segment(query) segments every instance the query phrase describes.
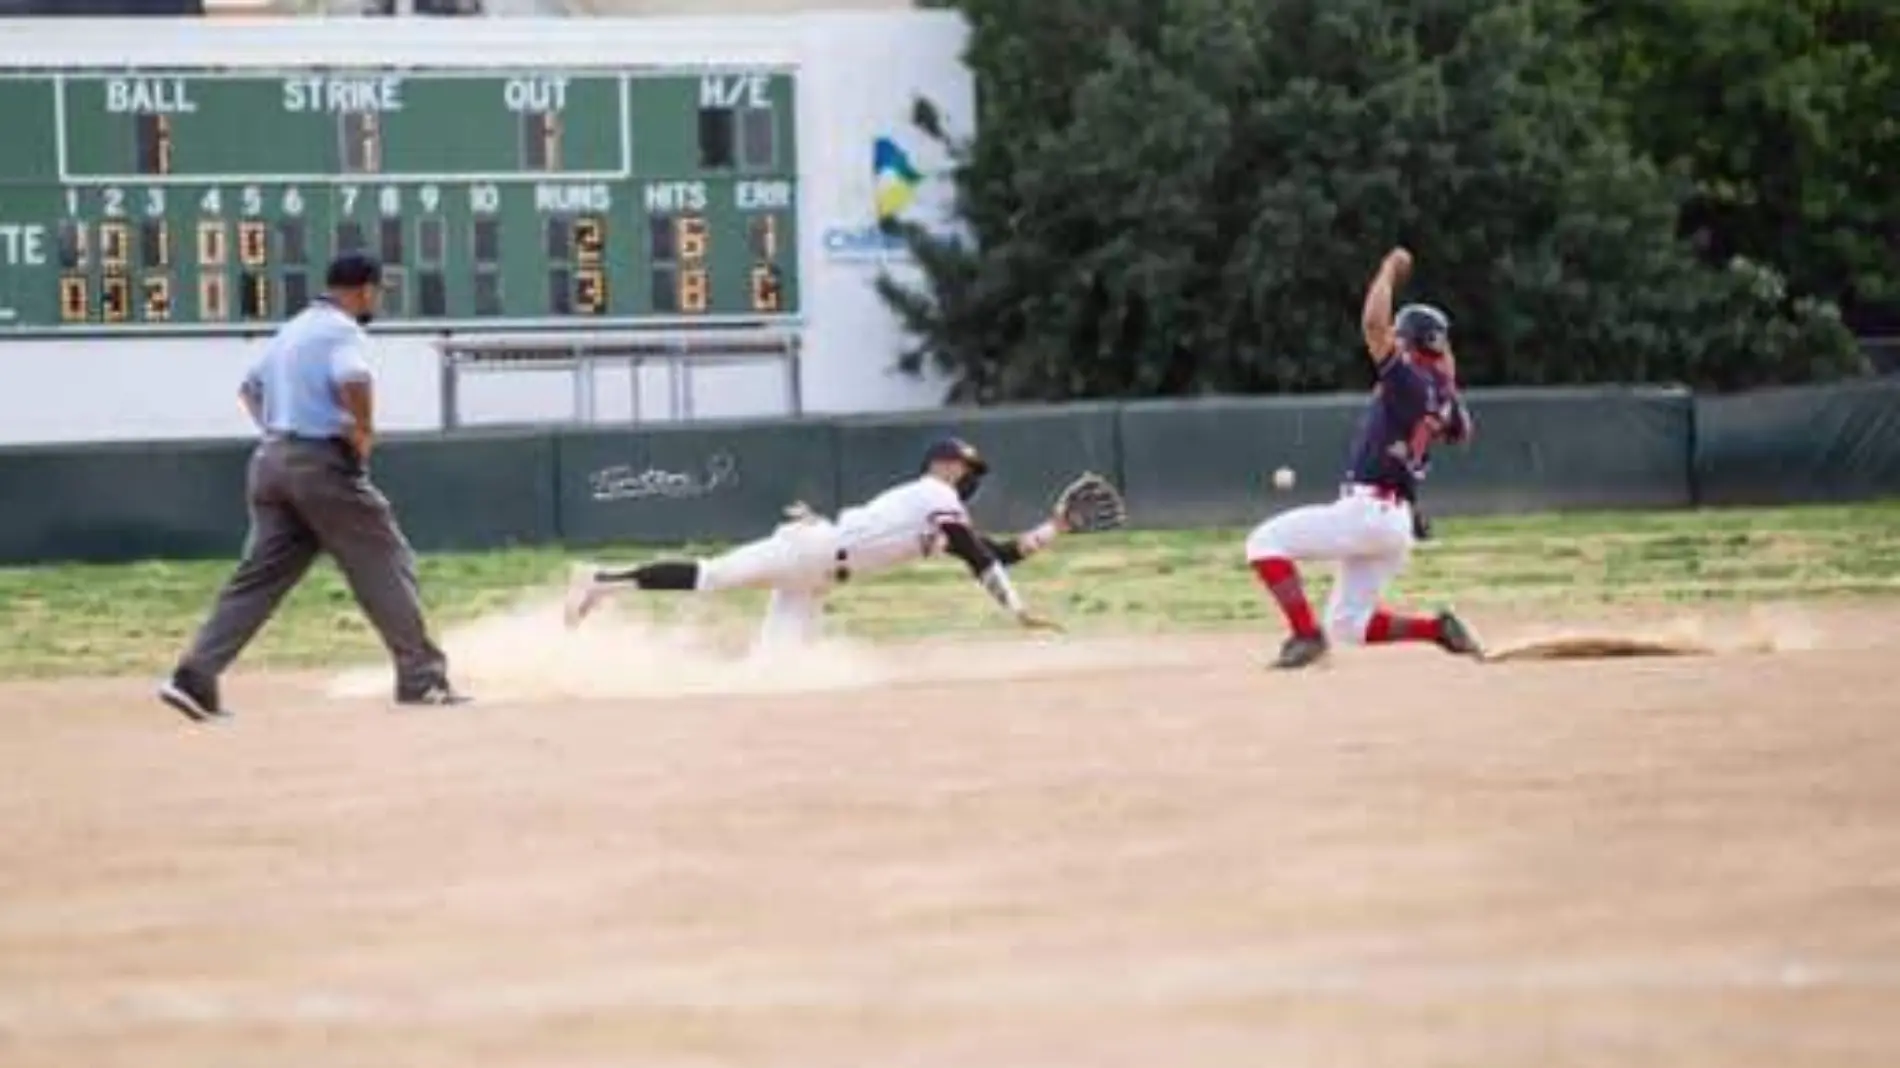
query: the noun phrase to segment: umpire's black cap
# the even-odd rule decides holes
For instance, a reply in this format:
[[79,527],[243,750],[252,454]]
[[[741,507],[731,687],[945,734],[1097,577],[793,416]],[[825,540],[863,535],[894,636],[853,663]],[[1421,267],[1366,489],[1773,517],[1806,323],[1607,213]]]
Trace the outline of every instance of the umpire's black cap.
[[959,438],[947,437],[934,442],[927,448],[923,458],[922,466],[926,468],[932,463],[943,460],[961,460],[973,473],[982,474],[988,472],[988,464],[974,446]]
[[374,256],[359,252],[346,252],[331,260],[326,273],[326,284],[329,288],[342,289],[380,285],[382,280],[382,266]]

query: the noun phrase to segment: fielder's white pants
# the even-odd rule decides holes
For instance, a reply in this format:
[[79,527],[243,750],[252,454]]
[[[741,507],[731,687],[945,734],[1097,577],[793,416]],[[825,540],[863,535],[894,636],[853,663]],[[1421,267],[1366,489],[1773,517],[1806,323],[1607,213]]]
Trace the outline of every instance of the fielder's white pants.
[[1411,505],[1357,486],[1347,488],[1339,501],[1295,508],[1270,518],[1255,528],[1245,541],[1248,563],[1276,557],[1300,561],[1336,561],[1337,574],[1325,613],[1324,626],[1332,640],[1354,644],[1361,643],[1386,586],[1405,568],[1414,543]]
[[828,520],[813,518],[782,523],[772,534],[701,562],[697,589],[706,592],[740,588],[771,589],[771,595],[755,648],[762,650],[806,643],[817,637],[826,595],[836,580],[838,539],[836,529]]

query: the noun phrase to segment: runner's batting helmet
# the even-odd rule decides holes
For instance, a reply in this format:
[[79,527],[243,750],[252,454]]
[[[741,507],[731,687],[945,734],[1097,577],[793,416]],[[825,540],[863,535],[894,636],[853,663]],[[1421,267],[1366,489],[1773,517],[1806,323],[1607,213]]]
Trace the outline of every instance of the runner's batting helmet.
[[1394,323],[1394,334],[1409,350],[1444,356],[1449,350],[1450,321],[1447,314],[1437,307],[1424,304],[1409,304],[1398,310]]

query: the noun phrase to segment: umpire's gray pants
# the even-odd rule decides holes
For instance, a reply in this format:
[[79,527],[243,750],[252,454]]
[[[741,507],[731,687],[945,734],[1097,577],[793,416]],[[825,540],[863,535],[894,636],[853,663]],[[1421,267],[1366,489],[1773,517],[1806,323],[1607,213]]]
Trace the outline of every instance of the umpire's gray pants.
[[179,666],[185,670],[212,679],[226,669],[274,612],[281,600],[302,578],[320,551],[332,555],[354,596],[394,658],[398,694],[417,693],[447,681],[445,654],[429,639],[420,600],[413,554],[387,501],[340,440],[270,438],[260,444],[250,459],[247,481],[250,527],[243,558]]

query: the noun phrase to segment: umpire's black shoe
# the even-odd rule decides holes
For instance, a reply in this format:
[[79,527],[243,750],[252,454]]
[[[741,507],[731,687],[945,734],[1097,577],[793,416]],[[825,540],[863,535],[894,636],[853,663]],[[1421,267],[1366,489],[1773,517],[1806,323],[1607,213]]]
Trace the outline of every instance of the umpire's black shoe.
[[158,696],[166,704],[194,721],[203,722],[227,719],[232,716],[232,712],[222,706],[217,684],[215,680],[181,668],[175,671],[158,689]]
[[396,704],[408,706],[448,706],[465,704],[471,701],[470,697],[457,691],[445,681],[430,685],[418,690],[399,690],[396,695]]
[[1441,611],[1436,618],[1438,634],[1437,644],[1449,653],[1483,659],[1482,646],[1466,624],[1450,611]]
[[1272,666],[1277,669],[1287,670],[1304,668],[1323,658],[1328,650],[1328,643],[1323,636],[1314,635],[1310,636],[1294,635],[1284,642],[1278,657]]

